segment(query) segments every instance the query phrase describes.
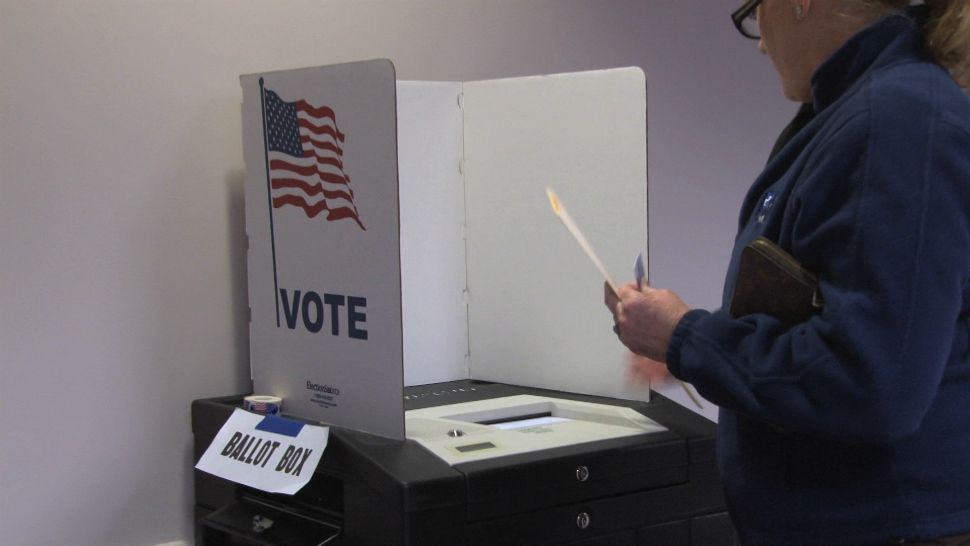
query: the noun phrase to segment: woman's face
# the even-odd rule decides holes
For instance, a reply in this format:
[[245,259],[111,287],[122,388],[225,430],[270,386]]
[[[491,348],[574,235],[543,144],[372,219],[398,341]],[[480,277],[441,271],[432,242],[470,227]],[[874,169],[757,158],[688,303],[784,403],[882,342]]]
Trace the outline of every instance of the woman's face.
[[[808,7],[800,0],[765,0],[757,7],[757,20],[760,32],[759,50],[769,56],[781,79],[784,95],[791,100],[801,102],[808,102],[812,101],[811,78],[815,68],[808,53],[811,45],[811,22]],[[800,16],[796,6],[801,6]]]

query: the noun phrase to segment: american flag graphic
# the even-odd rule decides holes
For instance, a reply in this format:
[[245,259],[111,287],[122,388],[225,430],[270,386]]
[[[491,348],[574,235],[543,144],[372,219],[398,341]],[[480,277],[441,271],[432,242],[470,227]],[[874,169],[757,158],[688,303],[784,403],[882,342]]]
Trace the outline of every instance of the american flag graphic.
[[284,101],[275,91],[265,89],[265,118],[267,137],[267,156],[271,186],[272,208],[292,206],[301,208],[310,219],[325,211],[327,221],[351,218],[366,231],[358,213],[350,180],[343,168],[343,143],[346,137],[337,127],[334,111],[326,106],[315,106],[302,99],[291,102]]

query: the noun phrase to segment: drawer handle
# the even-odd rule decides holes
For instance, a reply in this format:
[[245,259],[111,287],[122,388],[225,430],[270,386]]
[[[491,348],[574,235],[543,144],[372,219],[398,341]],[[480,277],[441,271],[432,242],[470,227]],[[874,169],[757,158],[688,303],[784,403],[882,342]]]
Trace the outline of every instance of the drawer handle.
[[275,521],[267,517],[257,514],[252,519],[252,529],[255,534],[259,534],[269,529],[274,526]]

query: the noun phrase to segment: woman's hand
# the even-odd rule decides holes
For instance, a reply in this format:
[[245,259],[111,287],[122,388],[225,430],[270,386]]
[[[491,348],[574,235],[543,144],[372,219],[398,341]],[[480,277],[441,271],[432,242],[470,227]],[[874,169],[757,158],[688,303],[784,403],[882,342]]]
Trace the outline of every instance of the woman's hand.
[[665,363],[667,349],[673,332],[681,318],[689,311],[689,307],[672,291],[645,286],[641,291],[634,282],[619,287],[619,294],[615,294],[609,285],[605,285],[605,304],[613,313],[615,328],[621,342],[636,354],[661,363]]
[[638,386],[649,386],[658,387],[668,382],[672,377],[667,367],[664,363],[660,362],[632,353],[628,353],[626,376],[626,380],[628,384]]

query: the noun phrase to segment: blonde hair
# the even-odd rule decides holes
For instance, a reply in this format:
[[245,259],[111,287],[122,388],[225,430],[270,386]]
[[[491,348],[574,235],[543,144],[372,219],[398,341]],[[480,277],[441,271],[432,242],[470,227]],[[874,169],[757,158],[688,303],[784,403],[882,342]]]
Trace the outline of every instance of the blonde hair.
[[931,10],[931,17],[927,30],[926,44],[929,51],[938,62],[950,70],[952,77],[965,89],[970,90],[970,3],[966,0],[931,0],[926,2]]
[[[970,94],[970,0],[924,0],[929,12],[929,20],[924,28],[925,46],[932,57],[949,71],[954,80]],[[879,16],[894,10],[904,9],[910,4],[910,0],[850,0],[851,3],[870,10],[873,15]]]

